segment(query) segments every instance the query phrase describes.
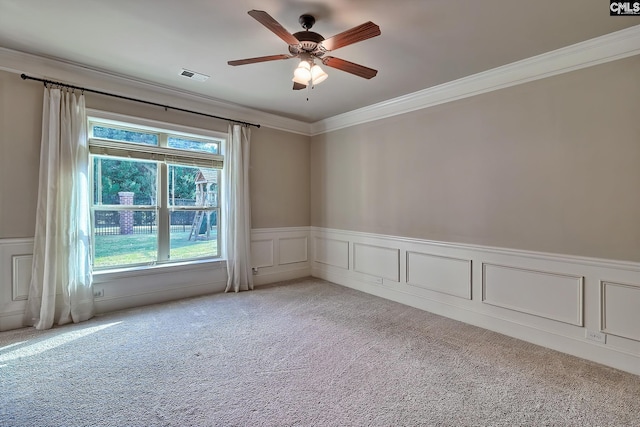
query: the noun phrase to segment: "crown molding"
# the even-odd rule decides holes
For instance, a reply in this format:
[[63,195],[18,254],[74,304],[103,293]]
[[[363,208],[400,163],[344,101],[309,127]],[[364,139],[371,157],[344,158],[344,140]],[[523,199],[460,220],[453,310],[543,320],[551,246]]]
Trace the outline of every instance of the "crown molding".
[[640,54],[640,24],[626,29],[499,67],[456,80],[325,119],[311,124],[222,101],[217,99],[87,67],[51,58],[29,54],[0,47],[0,69],[18,74],[25,73],[33,76],[66,82],[129,97],[136,96],[150,101],[217,115],[224,115],[237,120],[259,123],[263,126],[288,132],[312,136],[398,115],[520,84]]
[[640,54],[640,24],[632,27],[526,59],[446,83],[335,116],[311,124],[311,135],[313,136],[421,109],[544,78]]
[[225,116],[235,120],[249,122],[258,123],[262,126],[293,133],[310,136],[310,123],[295,120],[226,102],[213,98],[133,78],[83,66],[78,64],[22,52],[0,47],[0,70],[19,74],[23,73],[36,77],[60,81],[78,86],[82,86],[119,95],[139,98],[149,101],[181,108],[189,109],[211,114]]

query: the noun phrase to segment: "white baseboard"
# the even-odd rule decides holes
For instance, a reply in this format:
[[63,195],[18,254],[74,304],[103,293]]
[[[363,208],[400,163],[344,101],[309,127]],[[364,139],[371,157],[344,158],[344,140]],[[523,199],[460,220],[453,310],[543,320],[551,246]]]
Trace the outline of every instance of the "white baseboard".
[[14,329],[18,329],[24,327],[24,308],[20,309],[22,310],[17,311],[5,312],[0,314],[0,332]]
[[311,276],[311,269],[307,267],[297,269],[267,273],[263,273],[254,276],[254,286],[260,286],[290,280]]
[[[348,287],[592,361],[640,375],[640,340],[636,339],[637,309],[640,304],[640,264],[479,246],[447,243],[312,227],[310,242],[312,262],[312,275]],[[606,344],[586,339],[587,330],[606,335]],[[639,303],[629,305],[629,298]],[[609,287],[610,298],[604,297]],[[617,303],[626,298],[626,305]],[[611,282],[620,285],[606,286]],[[616,326],[610,329],[611,321]]]

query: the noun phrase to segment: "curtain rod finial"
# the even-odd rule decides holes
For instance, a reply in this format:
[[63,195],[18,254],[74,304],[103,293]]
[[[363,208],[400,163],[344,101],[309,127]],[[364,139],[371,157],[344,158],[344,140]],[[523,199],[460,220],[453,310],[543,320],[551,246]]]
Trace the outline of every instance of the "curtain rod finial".
[[22,72],[21,77],[24,81],[25,80],[27,79],[27,75],[23,73]]

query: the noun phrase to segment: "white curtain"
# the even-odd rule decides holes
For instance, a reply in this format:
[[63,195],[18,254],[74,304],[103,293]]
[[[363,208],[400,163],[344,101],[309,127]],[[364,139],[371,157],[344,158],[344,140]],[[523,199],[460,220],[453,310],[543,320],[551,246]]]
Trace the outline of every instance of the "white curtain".
[[253,281],[250,256],[250,243],[251,217],[249,183],[250,147],[250,131],[248,127],[230,123],[228,139],[225,147],[224,180],[224,191],[225,209],[224,214],[225,227],[224,240],[227,263],[228,280],[225,292],[247,290],[253,289]]
[[44,95],[39,180],[32,273],[25,322],[39,329],[50,329],[54,323],[61,324],[86,320],[93,316],[94,310],[90,256],[90,218],[88,201],[89,161],[86,128],[87,124],[84,95],[78,96],[69,92],[45,87]]

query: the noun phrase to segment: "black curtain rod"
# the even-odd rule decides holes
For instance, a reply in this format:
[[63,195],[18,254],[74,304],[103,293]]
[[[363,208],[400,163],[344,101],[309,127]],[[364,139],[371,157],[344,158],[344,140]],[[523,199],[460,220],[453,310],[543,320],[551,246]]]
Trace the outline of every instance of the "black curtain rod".
[[166,110],[169,109],[203,116],[227,121],[244,125],[260,128],[261,125],[227,118],[218,116],[171,106],[161,104],[129,97],[81,87],[76,86],[60,82],[54,81],[28,76],[25,74],[21,74],[21,78],[24,80],[33,80],[43,82],[46,86],[47,84],[79,90],[122,99],[160,107]]

